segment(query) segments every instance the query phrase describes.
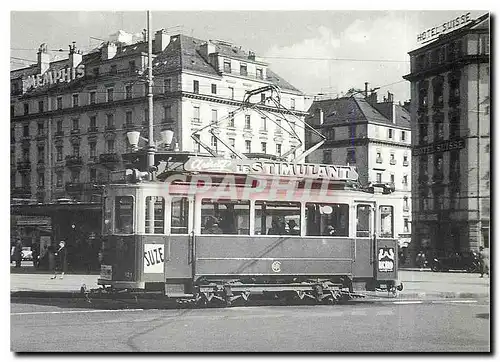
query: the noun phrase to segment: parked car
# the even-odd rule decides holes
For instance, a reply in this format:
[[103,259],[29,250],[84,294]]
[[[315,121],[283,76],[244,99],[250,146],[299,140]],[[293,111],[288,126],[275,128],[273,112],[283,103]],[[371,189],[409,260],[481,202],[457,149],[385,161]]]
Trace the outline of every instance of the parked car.
[[31,247],[23,247],[22,250],[22,260],[28,261],[32,261],[33,259],[32,251]]
[[431,270],[436,272],[441,271],[457,270],[461,270],[473,273],[474,272],[478,272],[480,263],[479,261],[479,257],[476,253],[472,252],[467,252],[463,253],[457,253],[451,254],[445,257],[437,257],[432,260],[431,265]]

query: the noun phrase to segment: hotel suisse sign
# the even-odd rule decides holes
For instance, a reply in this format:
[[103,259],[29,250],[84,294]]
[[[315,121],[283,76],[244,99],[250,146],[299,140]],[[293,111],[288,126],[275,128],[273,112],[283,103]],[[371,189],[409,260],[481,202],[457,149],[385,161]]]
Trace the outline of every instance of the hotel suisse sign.
[[340,166],[316,164],[304,164],[265,160],[246,160],[224,159],[215,159],[199,157],[191,157],[184,165],[185,171],[191,171],[221,173],[240,174],[274,176],[294,176],[308,178],[321,178],[335,180],[345,180],[358,181],[358,175],[355,169],[349,166]]
[[450,20],[436,26],[428,29],[421,33],[417,34],[417,42],[426,42],[438,37],[440,35],[450,32],[455,29],[468,23],[472,20],[470,16],[470,12],[467,13]]
[[461,139],[445,141],[425,146],[415,147],[412,151],[412,156],[416,156],[435,153],[444,152],[465,148],[465,139],[461,137]]

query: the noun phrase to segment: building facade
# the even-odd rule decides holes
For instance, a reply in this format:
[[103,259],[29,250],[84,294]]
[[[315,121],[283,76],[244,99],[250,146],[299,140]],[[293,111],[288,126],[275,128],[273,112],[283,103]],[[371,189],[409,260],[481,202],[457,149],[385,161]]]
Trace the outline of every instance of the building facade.
[[490,100],[489,17],[488,13],[463,27],[445,35],[409,53],[411,60],[411,73],[403,77],[411,83],[411,108],[413,155],[412,162],[414,185],[412,189],[414,230],[412,243],[416,248],[423,249],[439,254],[472,250],[478,250],[480,245],[489,247],[490,204]]
[[[377,102],[377,94],[373,93],[368,97],[355,96],[314,101],[309,110],[310,116],[305,120],[326,137],[326,141],[321,148],[313,152],[309,157],[309,161],[331,164],[347,164],[356,166],[361,184],[366,185],[386,184],[393,188],[394,192],[387,197],[396,197],[401,200],[399,209],[393,212],[397,216],[394,221],[395,234],[399,239],[401,244],[406,244],[410,241],[411,229],[411,185],[412,181],[411,164],[411,139],[410,116],[406,109],[393,101],[393,95],[389,93],[383,102]],[[306,145],[315,141],[306,137]]]
[[[45,43],[38,50],[38,62],[29,67],[11,71],[11,196],[13,205],[28,204],[16,208],[14,213],[25,213],[34,209],[29,205],[35,205],[39,215],[54,215],[47,211],[50,206],[65,204],[78,204],[83,211],[88,205],[94,215],[99,215],[102,187],[109,180],[111,171],[125,167],[122,154],[132,152],[126,136],[128,131],[137,130],[147,138],[148,110],[146,74],[148,61],[147,42],[143,39],[132,43],[126,33],[119,33],[115,41],[106,42],[87,54],[83,54],[72,43],[67,59],[52,61]],[[217,134],[218,138],[242,153],[283,154],[291,147],[304,144],[304,127],[298,127],[293,135],[282,130],[287,126],[295,127],[294,123],[304,119],[304,94],[277,75],[253,53],[231,44],[220,41],[205,41],[180,34],[171,36],[161,29],[154,34],[153,53],[154,134],[157,141],[161,130],[170,129],[174,131],[173,150],[207,153],[191,136],[197,130],[220,118],[226,119],[219,125],[205,129],[198,134],[199,139],[221,156],[229,156],[230,152],[212,135],[211,130]],[[281,105],[286,108],[291,120],[272,116],[280,114],[274,104],[265,99],[269,94],[258,95],[252,102],[262,102],[259,107],[266,110],[267,118],[254,109],[242,109],[242,102],[245,91],[276,84],[281,90]],[[65,222],[74,229],[78,227],[72,222]],[[94,220],[94,229],[101,224]],[[87,222],[89,216],[81,214]]]

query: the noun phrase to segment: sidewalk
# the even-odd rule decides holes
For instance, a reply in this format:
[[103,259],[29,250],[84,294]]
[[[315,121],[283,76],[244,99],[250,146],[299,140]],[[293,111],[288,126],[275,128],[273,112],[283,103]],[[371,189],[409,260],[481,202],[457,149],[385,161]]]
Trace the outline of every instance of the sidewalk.
[[[396,298],[407,299],[457,298],[485,298],[490,296],[490,277],[480,278],[478,273],[473,274],[456,272],[440,273],[422,271],[406,270],[399,270],[399,279],[404,285],[403,291],[399,292]],[[66,274],[63,279],[50,279],[51,274],[43,273],[11,273],[10,280],[11,296],[26,297],[78,297],[83,283],[88,288],[97,288],[98,275]],[[393,297],[384,292],[377,292],[375,296],[383,298]]]

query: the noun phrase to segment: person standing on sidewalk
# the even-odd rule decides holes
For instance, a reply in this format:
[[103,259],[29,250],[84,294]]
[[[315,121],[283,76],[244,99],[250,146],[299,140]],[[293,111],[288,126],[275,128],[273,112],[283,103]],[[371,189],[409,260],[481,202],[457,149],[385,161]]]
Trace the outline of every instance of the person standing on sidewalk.
[[479,251],[480,272],[480,274],[481,279],[485,273],[489,276],[489,254],[487,250],[482,246],[480,246]]
[[13,253],[15,262],[15,266],[16,268],[20,268],[21,267],[22,255],[22,244],[21,240],[17,240],[16,244],[15,244]]
[[57,270],[59,266],[61,273],[60,279],[63,279],[65,273],[67,268],[67,252],[66,245],[65,241],[60,241],[58,250],[54,253],[57,259],[56,265],[54,269],[54,276],[50,279],[55,279],[57,275]]

